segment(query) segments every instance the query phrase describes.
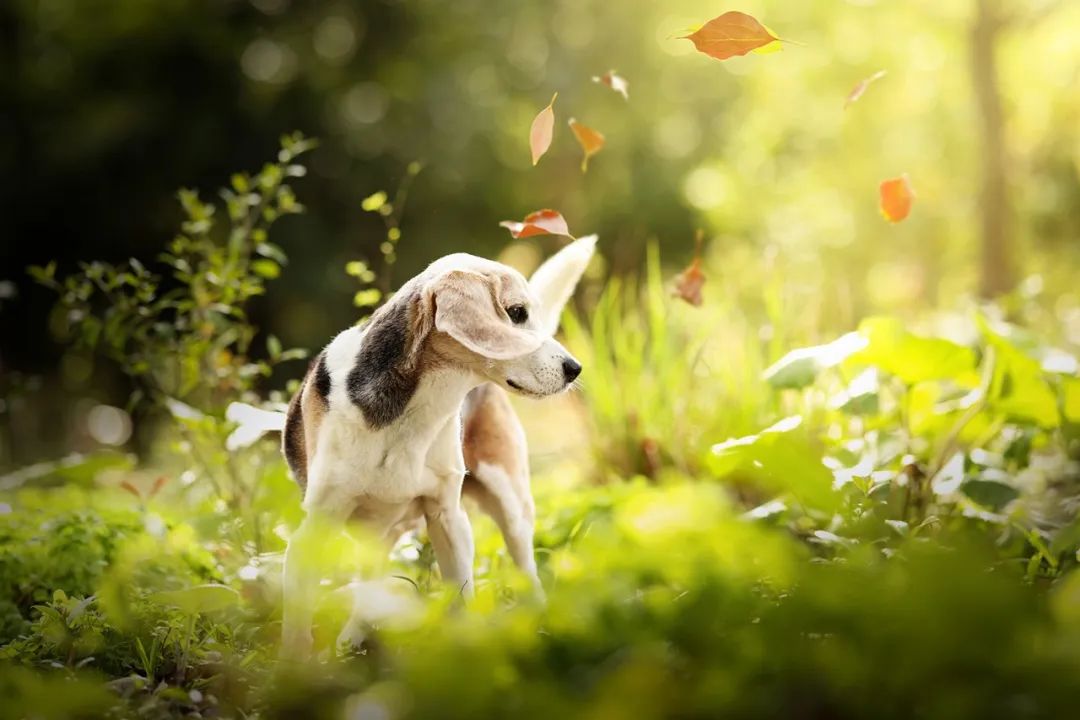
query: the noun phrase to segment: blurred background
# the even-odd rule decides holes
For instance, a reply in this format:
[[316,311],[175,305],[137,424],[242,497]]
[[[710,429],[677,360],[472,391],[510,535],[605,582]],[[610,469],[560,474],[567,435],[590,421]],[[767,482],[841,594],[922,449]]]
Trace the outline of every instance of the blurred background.
[[[175,191],[189,186],[210,200],[235,170],[256,170],[276,152],[279,136],[296,129],[320,141],[295,189],[307,212],[276,224],[271,235],[290,262],[249,310],[255,326],[291,347],[317,348],[358,317],[347,261],[378,258],[387,227],[360,202],[379,189],[394,194],[413,161],[423,163],[402,213],[394,285],[444,253],[465,251],[503,259],[527,271],[560,244],[555,237],[514,243],[497,223],[545,206],[561,210],[575,234],[599,233],[602,257],[583,296],[586,307],[605,277],[641,274],[648,243],[657,243],[668,277],[690,260],[696,229],[705,232],[706,302],[725,297],[723,322],[754,324],[764,344],[776,340],[765,315],[788,316],[787,342],[807,342],[850,329],[864,316],[882,311],[911,318],[929,309],[1015,292],[1041,296],[1070,344],[1080,343],[1077,276],[1080,247],[1080,3],[1063,1],[928,0],[803,3],[746,0],[737,5],[789,42],[780,53],[714,61],[677,36],[731,7],[691,0],[559,0],[550,2],[214,0],[6,0],[0,11],[0,470],[102,443],[87,432],[87,416],[96,406],[123,406],[130,390],[122,373],[89,355],[64,351],[49,317],[55,294],[33,283],[25,268],[55,260],[62,275],[84,260],[154,262],[183,219]],[[907,172],[917,196],[910,219],[892,226],[878,213],[878,183]],[[558,92],[552,150],[532,168],[527,140],[530,120]],[[605,134],[608,144],[582,174],[579,149],[565,124],[571,116]],[[629,81],[629,100],[591,79],[613,69]],[[847,108],[844,101],[857,82],[882,69],[888,72]],[[302,362],[278,369],[266,388],[280,388],[303,373]],[[778,284],[783,288],[773,299],[762,288]]]

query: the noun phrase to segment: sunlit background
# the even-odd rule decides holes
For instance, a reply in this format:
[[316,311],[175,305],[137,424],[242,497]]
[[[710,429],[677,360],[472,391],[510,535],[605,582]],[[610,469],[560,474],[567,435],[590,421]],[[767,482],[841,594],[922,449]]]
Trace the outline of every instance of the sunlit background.
[[[0,266],[3,386],[1,465],[31,461],[64,448],[126,441],[128,425],[96,404],[123,405],[126,389],[109,369],[63,353],[47,330],[48,293],[30,283],[23,268],[56,258],[64,271],[80,260],[138,258],[149,264],[179,223],[174,189],[193,186],[209,198],[235,168],[257,169],[282,132],[299,129],[321,141],[296,192],[309,211],[274,230],[291,263],[253,310],[258,325],[293,346],[316,348],[357,317],[346,261],[376,257],[386,229],[359,201],[377,190],[395,191],[413,160],[424,164],[404,208],[395,284],[443,253],[465,251],[505,258],[526,270],[559,245],[550,237],[516,246],[496,223],[545,206],[561,210],[575,233],[599,232],[603,260],[591,277],[640,272],[647,242],[658,242],[665,265],[675,270],[689,259],[695,229],[705,230],[709,297],[732,296],[731,312],[759,313],[763,283],[780,273],[783,299],[804,335],[850,328],[860,317],[883,310],[908,316],[932,304],[948,308],[981,291],[1025,290],[1049,295],[1071,342],[1080,341],[1075,291],[1080,225],[1080,5],[1052,0],[1005,3],[1000,24],[983,23],[977,0],[812,3],[744,2],[739,4],[787,41],[782,52],[713,61],[678,36],[728,7],[699,2],[323,2],[248,0],[68,2],[64,0],[13,0],[0,8],[0,156],[4,222]],[[911,218],[893,227],[877,210],[877,183],[907,172],[917,195]],[[556,133],[552,149],[534,168],[526,139],[530,120],[557,90]],[[583,175],[579,149],[564,123],[572,116],[604,133],[608,143]],[[612,68],[629,81],[629,101],[590,79]],[[987,222],[1000,227],[1005,253],[984,264]],[[848,108],[844,100],[857,82],[881,69],[888,73]],[[983,187],[1000,181],[1003,195],[983,204]],[[1000,127],[987,119],[987,108],[1000,107]]]
[[[1080,625],[1080,3],[1073,0],[837,0],[833,2],[641,0],[4,0],[0,19],[0,717],[126,716],[369,717],[1059,717],[1074,715]],[[460,250],[499,259],[527,273],[567,242],[545,234],[517,241],[500,223],[545,207],[560,211],[574,236],[599,235],[598,251],[563,319],[560,338],[584,364],[579,389],[544,401],[514,399],[528,436],[536,511],[535,555],[549,603],[534,603],[493,522],[474,511],[477,596],[464,612],[442,613],[461,589],[444,587],[424,533],[405,536],[392,551],[359,530],[359,544],[327,535],[313,672],[278,662],[282,553],[304,512],[272,436],[234,448],[230,402],[282,409],[317,350],[435,258]],[[335,586],[358,577],[394,584],[424,616],[381,626],[359,652],[336,660],[337,631],[352,611]],[[681,36],[729,9],[751,14],[781,38],[779,52],[713,60]],[[910,215],[891,223],[878,206],[881,182],[905,177],[915,193]],[[534,167],[529,126],[556,93],[553,145]],[[570,118],[602,133],[606,143],[584,169]],[[596,80],[612,70],[628,82],[627,98]],[[686,278],[705,276],[699,305]]]

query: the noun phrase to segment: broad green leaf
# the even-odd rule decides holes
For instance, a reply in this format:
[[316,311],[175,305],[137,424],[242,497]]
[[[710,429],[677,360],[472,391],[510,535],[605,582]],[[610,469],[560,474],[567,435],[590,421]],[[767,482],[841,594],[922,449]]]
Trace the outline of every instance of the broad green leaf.
[[1063,411],[1066,418],[1071,422],[1080,423],[1080,379],[1074,378],[1065,378],[1062,383],[1063,403]]
[[793,350],[785,355],[764,372],[763,377],[772,387],[797,389],[810,385],[822,370],[836,365],[866,346],[866,340],[857,333],[848,333],[834,341],[826,344]]
[[992,328],[986,318],[979,316],[977,322],[980,330],[995,353],[994,375],[989,395],[990,406],[1014,420],[1033,422],[1044,428],[1057,428],[1061,420],[1058,408],[1058,400],[1045,377],[1040,363],[1023,352],[1007,339]]
[[974,385],[978,378],[972,374],[976,367],[976,355],[972,349],[941,338],[925,338],[908,332],[898,319],[887,317],[866,318],[860,325],[859,332],[867,341],[866,347],[853,355],[850,360],[855,364],[872,365],[899,378],[909,385],[929,380],[952,380],[960,384]]
[[996,511],[1002,508],[1009,502],[1019,496],[1019,492],[1013,487],[1005,483],[989,480],[974,479],[964,482],[960,489],[968,497],[979,504]]
[[738,471],[752,477],[770,490],[779,493],[789,493],[801,502],[820,509],[833,509],[839,500],[832,490],[833,476],[822,462],[821,454],[800,431],[801,417],[795,416],[782,420],[757,434],[733,439],[714,445],[707,461],[715,475],[723,476]]
[[874,368],[867,368],[849,383],[845,390],[830,398],[830,407],[851,414],[859,415],[874,414],[879,410],[879,391],[878,370]]

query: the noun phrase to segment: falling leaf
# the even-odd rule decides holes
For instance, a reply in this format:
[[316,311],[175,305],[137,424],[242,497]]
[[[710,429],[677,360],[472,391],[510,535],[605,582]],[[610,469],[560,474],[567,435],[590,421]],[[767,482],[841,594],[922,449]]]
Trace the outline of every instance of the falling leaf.
[[166,476],[162,475],[157,478],[154,483],[149,493],[150,497],[156,496],[164,487],[168,480]]
[[778,37],[773,34],[755,18],[737,11],[729,11],[705,23],[702,27],[679,39],[690,39],[698,51],[720,60],[742,55],[779,41]]
[[559,212],[551,209],[543,209],[531,213],[525,217],[523,222],[511,221],[499,222],[500,226],[507,228],[515,239],[519,239],[545,234],[572,236],[569,231],[567,222]]
[[593,82],[599,83],[607,86],[624,97],[625,100],[628,100],[628,83],[625,78],[618,75],[612,70],[601,76],[593,76]]
[[845,109],[855,102],[860,99],[870,85],[883,77],[887,74],[885,70],[879,70],[872,75],[864,79],[857,83],[849,94],[844,105]]
[[703,303],[702,287],[707,279],[701,267],[701,259],[700,255],[703,235],[699,230],[696,239],[695,255],[689,266],[676,277],[673,294],[690,304],[696,307]]
[[137,498],[141,500],[142,499],[142,495],[141,491],[136,488],[130,481],[125,480],[120,483],[120,487],[126,491],[133,495]]
[[880,197],[880,209],[884,217],[892,223],[897,223],[905,219],[910,212],[915,195],[908,176],[904,174],[897,178],[889,179],[881,182],[879,189]]
[[554,127],[554,116],[553,105],[557,97],[555,92],[549,105],[539,112],[534,119],[530,131],[530,147],[532,155],[532,164],[535,166],[551,145]]
[[605,143],[604,135],[572,118],[568,121],[571,129],[584,151],[584,156],[581,167],[583,172],[587,171],[588,162],[591,157],[602,149]]

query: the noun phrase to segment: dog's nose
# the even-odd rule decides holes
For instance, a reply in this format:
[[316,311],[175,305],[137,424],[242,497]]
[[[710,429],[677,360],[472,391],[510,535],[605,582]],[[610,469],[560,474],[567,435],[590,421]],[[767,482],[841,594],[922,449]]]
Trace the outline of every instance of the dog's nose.
[[562,362],[562,366],[565,379],[567,383],[573,382],[580,374],[582,370],[582,366],[578,362],[571,358],[565,358]]

